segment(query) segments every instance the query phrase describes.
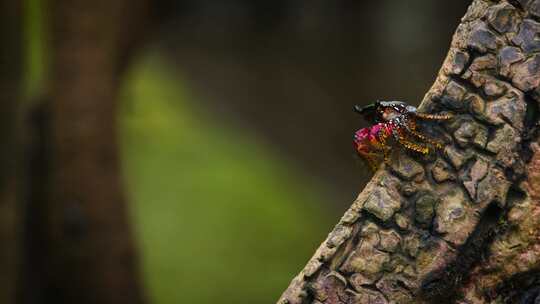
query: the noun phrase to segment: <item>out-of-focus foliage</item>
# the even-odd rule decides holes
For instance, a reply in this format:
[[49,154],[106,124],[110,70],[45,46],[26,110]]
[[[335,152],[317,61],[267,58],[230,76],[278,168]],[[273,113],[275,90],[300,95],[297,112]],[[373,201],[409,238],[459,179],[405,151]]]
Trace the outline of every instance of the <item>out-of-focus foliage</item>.
[[133,218],[142,251],[145,278],[155,303],[267,303],[279,295],[329,229],[330,217],[323,221],[323,199],[315,187],[300,182],[306,178],[293,171],[295,166],[274,153],[247,128],[235,125],[220,117],[213,117],[197,106],[196,97],[192,96],[179,74],[169,69],[164,61],[153,55],[137,63],[131,72],[125,87],[121,115],[121,129],[125,174],[133,207]]
[[40,0],[24,0],[24,7],[25,11],[24,15],[25,19],[24,23],[25,31],[24,29],[25,35],[24,40],[26,53],[25,55],[26,59],[25,84],[25,94],[27,98],[35,97],[41,93],[40,91],[43,89],[46,65],[46,61],[44,57],[46,56],[45,42],[46,36],[46,31],[44,28],[44,14],[47,12],[44,9],[44,3]]
[[[132,221],[139,246],[144,280],[152,302],[157,304],[178,303],[267,303],[275,299],[299,270],[322,239],[339,212],[333,209],[334,218],[322,215],[329,211],[319,187],[306,181],[306,177],[296,172],[293,164],[252,133],[248,127],[236,125],[222,117],[212,117],[204,107],[198,106],[197,98],[189,94],[190,90],[178,71],[172,67],[156,52],[136,60],[125,82],[119,116],[119,131],[127,190],[131,201]],[[26,58],[25,94],[29,100],[39,100],[47,74],[47,54],[44,3],[38,0],[26,0]]]

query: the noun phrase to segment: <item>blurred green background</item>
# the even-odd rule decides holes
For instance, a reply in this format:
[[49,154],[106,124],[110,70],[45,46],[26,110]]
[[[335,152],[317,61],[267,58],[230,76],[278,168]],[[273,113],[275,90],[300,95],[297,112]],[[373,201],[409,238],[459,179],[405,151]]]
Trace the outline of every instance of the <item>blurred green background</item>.
[[[367,103],[378,98],[404,99],[416,104],[429,86],[445,54],[450,36],[468,1],[382,1],[367,3],[359,1],[267,1],[256,4],[250,1],[156,1],[156,14],[160,20],[143,42],[122,83],[119,125],[124,177],[130,203],[131,219],[141,254],[144,283],[153,303],[273,303],[302,267],[369,177],[368,169],[354,157],[350,141],[354,130],[363,126],[350,110],[353,104]],[[40,99],[47,80],[47,3],[39,0],[25,0],[25,50],[26,56],[25,99],[30,103]]]
[[[158,56],[150,55],[134,66],[125,87],[121,123],[126,176],[134,207],[133,216],[143,253],[144,273],[156,303],[242,303],[247,298],[254,302],[277,295],[316,247],[336,217],[322,216],[331,209],[324,202],[324,192],[300,172],[287,166],[289,161],[272,150],[269,144],[259,139],[249,130],[229,122],[221,121],[192,103],[198,99],[186,88],[181,76],[170,70]],[[241,286],[243,293],[236,292]]]

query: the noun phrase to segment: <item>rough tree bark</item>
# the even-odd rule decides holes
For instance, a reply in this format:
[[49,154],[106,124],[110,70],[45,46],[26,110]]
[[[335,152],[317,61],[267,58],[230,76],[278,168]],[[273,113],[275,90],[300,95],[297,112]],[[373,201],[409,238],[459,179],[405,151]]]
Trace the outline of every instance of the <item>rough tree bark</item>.
[[0,138],[2,142],[0,150],[0,242],[1,246],[0,251],[0,303],[13,303],[15,296],[15,284],[17,276],[19,237],[20,228],[18,229],[20,204],[17,200],[18,196],[17,168],[20,162],[17,145],[17,131],[20,117],[18,109],[21,90],[22,58],[21,53],[22,21],[21,4],[16,0],[0,0],[0,40],[2,44],[0,51],[0,100],[1,104],[0,117]]
[[378,171],[315,254],[279,299],[279,304],[316,303],[476,303],[508,302],[533,303],[540,300],[540,146],[538,118],[540,96],[540,0],[491,1],[487,0],[474,0],[454,35],[448,55],[433,86],[426,95],[420,107],[425,112],[453,111],[456,118],[441,126],[439,131],[447,143],[444,151],[429,159],[412,157],[401,152],[399,162]]

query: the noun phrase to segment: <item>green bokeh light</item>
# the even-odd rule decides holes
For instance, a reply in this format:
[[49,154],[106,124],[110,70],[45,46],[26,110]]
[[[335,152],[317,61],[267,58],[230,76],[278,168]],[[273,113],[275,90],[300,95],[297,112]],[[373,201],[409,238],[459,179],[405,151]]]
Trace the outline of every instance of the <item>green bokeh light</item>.
[[274,302],[292,278],[303,266],[330,227],[331,219],[323,220],[324,209],[321,194],[301,180],[305,178],[291,169],[291,164],[265,149],[265,144],[247,130],[233,124],[212,119],[209,114],[194,106],[197,102],[184,86],[184,81],[156,56],[148,56],[133,68],[124,91],[121,120],[123,155],[130,198],[134,202],[133,215],[143,256],[144,274],[154,303],[269,303]]

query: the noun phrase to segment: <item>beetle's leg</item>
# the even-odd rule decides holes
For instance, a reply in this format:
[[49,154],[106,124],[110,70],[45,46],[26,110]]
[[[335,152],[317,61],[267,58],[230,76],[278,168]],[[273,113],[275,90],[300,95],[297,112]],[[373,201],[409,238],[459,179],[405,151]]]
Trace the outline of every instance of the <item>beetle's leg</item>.
[[416,112],[415,115],[415,117],[426,120],[448,120],[454,117],[450,114],[436,114],[422,113]]
[[424,155],[427,155],[429,152],[429,148],[423,145],[417,144],[406,139],[404,138],[406,137],[402,137],[399,139],[399,143],[408,149]]
[[413,118],[408,121],[409,122],[406,126],[406,128],[407,132],[416,137],[434,146],[438,149],[443,149],[444,145],[441,142],[426,136],[417,131],[416,124],[416,120]]
[[374,154],[373,152],[359,151],[359,153],[364,159],[367,163],[370,168],[373,172],[377,171],[378,167],[378,162],[377,158]]
[[378,163],[377,154],[373,151],[374,147],[366,140],[355,143],[357,152],[366,162],[372,171],[375,172],[378,168]]
[[377,171],[379,167],[377,159],[373,156],[368,156],[366,159],[372,171],[373,172]]
[[391,148],[388,145],[386,141],[388,137],[388,134],[385,132],[380,132],[378,137],[381,147],[383,151],[384,158],[384,163],[388,165],[390,165],[390,152]]
[[385,164],[389,165],[391,164],[390,157],[390,151],[391,151],[390,147],[386,146],[385,146],[383,151],[384,155],[384,157],[383,159]]
[[411,135],[419,139],[432,145],[438,149],[442,149],[444,147],[442,143],[438,141],[428,137],[424,135],[417,131],[416,130],[415,128],[410,128],[408,127],[404,129]]
[[399,143],[406,148],[412,151],[425,155],[429,153],[429,149],[427,146],[415,143],[410,141],[406,138],[404,134],[405,133],[401,128],[397,133],[397,138]]

